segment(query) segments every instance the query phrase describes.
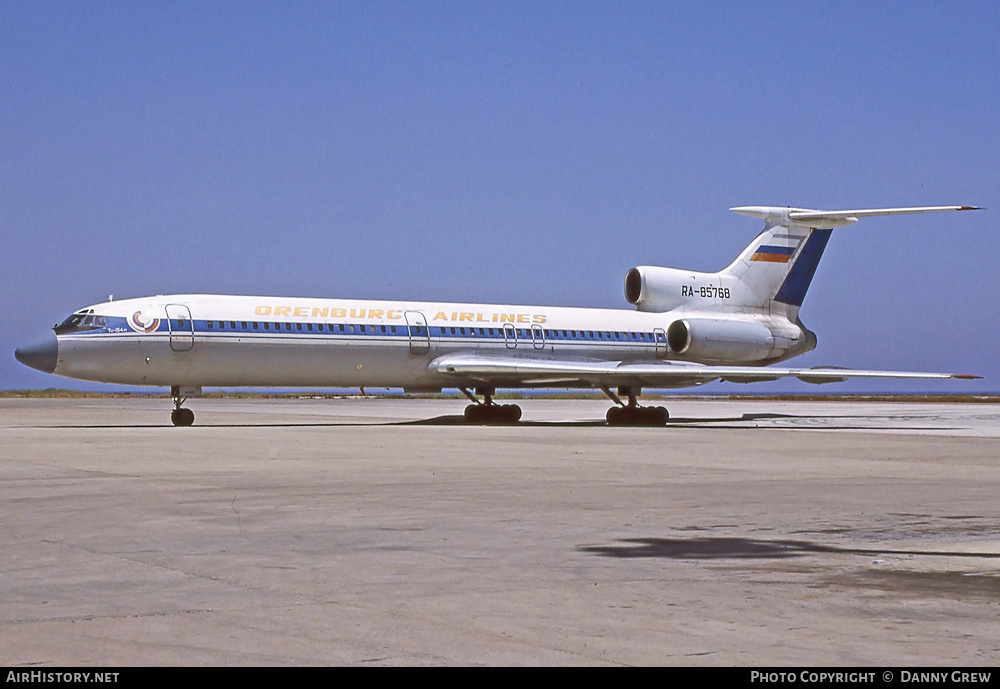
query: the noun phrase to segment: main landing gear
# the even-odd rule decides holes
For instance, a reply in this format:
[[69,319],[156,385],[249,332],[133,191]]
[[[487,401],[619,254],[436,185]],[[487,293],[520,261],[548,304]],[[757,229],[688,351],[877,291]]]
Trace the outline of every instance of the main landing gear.
[[180,386],[171,386],[171,397],[175,408],[171,413],[171,421],[174,426],[191,426],[194,421],[194,413],[189,409],[184,408],[181,406],[187,399],[187,397],[181,397]]
[[492,398],[495,393],[495,388],[477,388],[475,393],[483,395],[483,401],[479,401],[467,388],[459,388],[461,392],[473,402],[465,408],[464,415],[466,421],[473,423],[516,423],[521,417],[522,411],[518,405],[498,405],[494,403]]
[[[641,393],[641,389],[629,387],[620,387],[616,396],[607,386],[602,386],[603,392],[614,402],[619,406],[613,407],[608,410],[606,417],[609,426],[665,426],[669,419],[668,410],[664,407],[640,407],[637,403],[637,396]],[[622,401],[619,395],[627,396],[628,400],[627,405]]]

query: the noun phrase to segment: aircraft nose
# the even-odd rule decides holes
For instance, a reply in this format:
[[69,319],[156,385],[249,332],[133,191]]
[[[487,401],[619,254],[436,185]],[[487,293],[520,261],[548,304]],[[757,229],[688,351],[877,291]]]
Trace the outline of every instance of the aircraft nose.
[[47,373],[53,373],[56,366],[58,353],[58,343],[56,335],[50,330],[47,334],[15,350],[15,358],[21,363],[25,365]]

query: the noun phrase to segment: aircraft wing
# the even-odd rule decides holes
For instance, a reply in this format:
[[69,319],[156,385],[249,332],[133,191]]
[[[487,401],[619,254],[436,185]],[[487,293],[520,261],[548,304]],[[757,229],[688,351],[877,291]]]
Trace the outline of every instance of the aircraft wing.
[[804,382],[818,384],[843,381],[849,378],[939,379],[977,379],[976,375],[924,372],[857,370],[832,367],[793,368],[742,366],[716,366],[676,361],[640,362],[484,356],[469,354],[443,355],[430,363],[430,369],[450,376],[464,384],[517,385],[539,386],[547,384],[568,385],[577,384],[588,387],[627,385],[636,385],[653,388],[691,387],[718,380],[739,383],[773,381],[782,378],[796,378]]

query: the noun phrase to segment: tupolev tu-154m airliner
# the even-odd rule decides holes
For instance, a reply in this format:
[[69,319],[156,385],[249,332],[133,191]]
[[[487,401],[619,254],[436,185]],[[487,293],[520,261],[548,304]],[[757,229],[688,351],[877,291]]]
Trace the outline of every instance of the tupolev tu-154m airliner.
[[746,383],[793,377],[808,383],[840,382],[848,378],[949,379],[978,377],[959,374],[842,369],[834,367],[790,368],[771,366],[815,349],[817,338],[799,319],[799,311],[832,231],[864,217],[972,210],[971,205],[830,211],[785,207],[747,206],[730,210],[765,221],[765,228],[729,266],[713,274],[652,266],[633,267],[624,278],[625,297],[635,310],[448,303],[204,295],[172,295],[110,301],[78,310],[40,339],[15,350],[19,362],[45,372],[84,380],[130,385],[169,386],[174,407],[170,418],[175,426],[191,426],[195,415],[182,404],[205,387],[394,387],[417,393],[457,387],[473,402],[464,411],[469,422],[516,422],[521,415],[520,407],[493,403],[496,388],[600,388],[614,403],[606,415],[610,425],[664,425],[669,418],[666,408],[637,405],[642,388],[684,388],[719,380]]

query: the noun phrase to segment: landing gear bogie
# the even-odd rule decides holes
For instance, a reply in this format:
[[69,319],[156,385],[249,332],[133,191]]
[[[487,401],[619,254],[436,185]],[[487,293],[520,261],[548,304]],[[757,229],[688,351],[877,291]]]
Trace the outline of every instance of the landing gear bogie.
[[470,404],[465,408],[464,415],[467,422],[474,423],[496,423],[500,424],[509,423],[516,423],[521,417],[522,413],[520,407],[516,405],[476,404]]
[[476,389],[477,393],[482,394],[484,399],[481,403],[467,388],[459,388],[461,392],[469,398],[474,403],[467,406],[464,411],[464,417],[468,423],[501,424],[515,424],[521,419],[522,411],[519,406],[511,404],[499,405],[494,403],[492,398],[495,393],[495,389]]
[[650,426],[657,427],[667,425],[669,414],[665,407],[636,407],[622,406],[620,407],[613,407],[608,410],[606,417],[608,425],[615,426]]
[[623,401],[606,386],[602,386],[602,391],[614,402],[618,405],[609,409],[606,415],[606,419],[609,426],[643,426],[658,427],[665,426],[669,419],[668,410],[664,407],[640,407],[637,403],[637,398],[641,391],[639,388],[625,387],[619,388],[619,395],[626,396],[628,400],[627,404]]

